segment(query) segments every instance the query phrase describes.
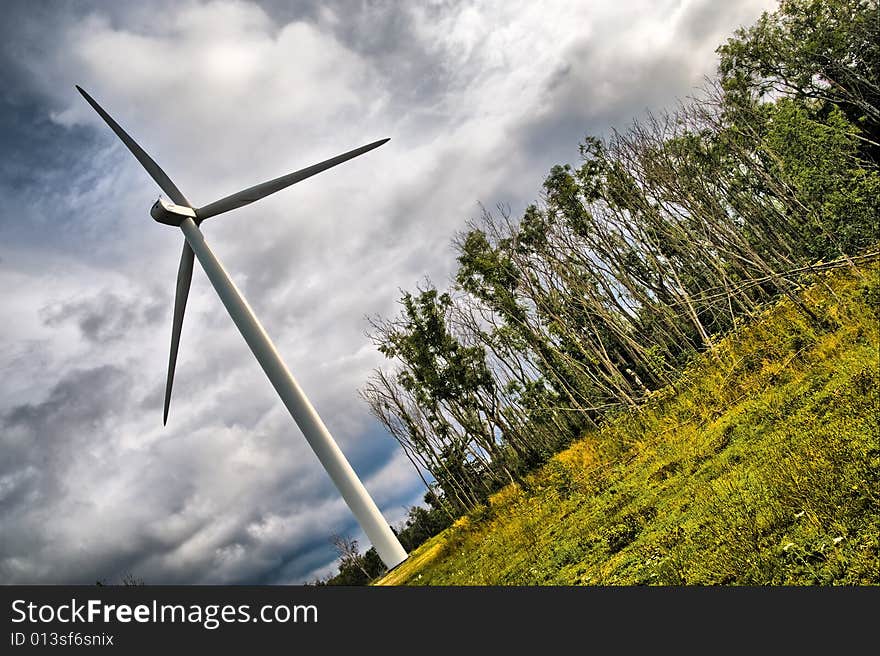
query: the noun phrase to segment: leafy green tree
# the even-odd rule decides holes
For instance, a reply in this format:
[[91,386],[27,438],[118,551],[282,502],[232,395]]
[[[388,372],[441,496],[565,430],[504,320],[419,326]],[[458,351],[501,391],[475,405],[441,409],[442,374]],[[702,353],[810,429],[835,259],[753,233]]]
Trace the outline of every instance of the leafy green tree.
[[792,209],[803,216],[804,244],[809,258],[820,258],[856,252],[873,244],[878,238],[878,217],[880,213],[880,177],[876,168],[859,157],[858,130],[835,105],[817,117],[812,105],[784,98],[774,103],[769,113],[769,123],[764,146],[780,176],[789,182],[796,191],[798,205]]
[[339,572],[325,582],[329,585],[338,585],[359,586],[366,585],[385,571],[385,567],[374,548],[370,548],[366,553],[360,555],[358,541],[339,535],[333,537],[333,543],[339,555]]
[[872,156],[876,162],[880,138],[880,5],[874,0],[782,0],[777,11],[763,14],[755,25],[738,31],[727,43],[719,48],[721,82],[731,100],[749,96],[772,99],[780,94],[798,99],[812,99],[838,106],[853,124],[865,130]]

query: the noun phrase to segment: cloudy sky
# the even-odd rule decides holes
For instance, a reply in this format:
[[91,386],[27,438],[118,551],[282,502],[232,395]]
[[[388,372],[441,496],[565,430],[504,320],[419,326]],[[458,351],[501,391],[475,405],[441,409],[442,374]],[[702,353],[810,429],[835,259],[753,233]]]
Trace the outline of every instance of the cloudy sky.
[[394,314],[400,288],[411,289],[426,277],[445,285],[455,262],[449,239],[485,206],[509,205],[515,217],[535,198],[551,165],[576,161],[582,136],[624,126],[648,108],[659,110],[688,95],[715,67],[714,47],[770,6],[769,0],[642,0],[559,2],[267,2],[154,0],[147,2],[5,2],[0,47],[2,133],[0,235],[0,583],[90,583],[131,573],[149,583],[302,583],[334,571],[333,533],[366,540],[232,324],[197,263],[188,307],[168,426],[162,426],[162,404],[175,279],[182,240],[179,230],[153,222],[148,213],[160,190],[73,88],[82,85],[140,142],[196,206],[380,138],[392,137],[387,145],[269,198],[204,223],[204,232],[391,524],[398,524],[424,491],[396,443],[372,419],[356,391],[381,360],[366,336],[366,316]]

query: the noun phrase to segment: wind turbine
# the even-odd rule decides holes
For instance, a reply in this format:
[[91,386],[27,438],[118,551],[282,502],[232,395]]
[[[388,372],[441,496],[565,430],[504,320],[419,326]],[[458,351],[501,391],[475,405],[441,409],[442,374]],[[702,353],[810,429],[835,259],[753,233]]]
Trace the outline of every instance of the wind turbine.
[[360,147],[314,165],[243,190],[199,208],[194,208],[160,167],[87,92],[77,85],[78,91],[121,140],[169,198],[171,203],[160,196],[149,212],[157,222],[181,228],[185,238],[177,278],[170,352],[164,404],[163,425],[167,420],[182,324],[192,277],[194,256],[198,259],[229,314],[293,418],[387,567],[392,568],[407,558],[407,554],[305,394],[284,363],[271,340],[247,303],[207,244],[198,226],[206,219],[246,205],[380,146],[390,139],[384,139]]

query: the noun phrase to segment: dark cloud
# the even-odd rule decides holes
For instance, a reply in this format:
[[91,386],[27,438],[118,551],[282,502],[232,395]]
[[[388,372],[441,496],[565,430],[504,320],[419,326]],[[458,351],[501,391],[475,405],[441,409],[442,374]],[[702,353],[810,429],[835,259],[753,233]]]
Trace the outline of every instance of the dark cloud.
[[[51,390],[46,399],[34,404],[28,403],[13,407],[3,418],[3,424],[6,429],[23,431],[26,441],[28,437],[43,445],[56,438],[60,438],[67,430],[71,431],[71,439],[75,440],[83,435],[79,429],[100,424],[115,410],[122,408],[128,396],[127,387],[127,377],[120,369],[110,366],[102,366],[92,369],[76,369],[66,373]],[[70,449],[71,440],[64,440],[62,447]],[[52,453],[58,453],[60,449],[52,447]]]
[[39,513],[52,505],[52,500],[68,493],[68,469],[74,461],[83,459],[87,461],[95,457],[94,449],[100,446],[100,437],[107,424],[125,408],[129,397],[129,376],[114,366],[101,366],[90,369],[77,369],[66,372],[51,389],[45,399],[12,407],[0,419],[2,430],[0,437],[0,510],[5,528],[0,539],[5,548],[0,548],[0,573],[5,559],[28,556],[34,534],[16,532],[23,527],[16,522],[32,512]]
[[[677,27],[676,34],[683,43],[695,44],[702,46],[716,47],[721,45],[726,37],[732,35],[737,28],[749,25],[756,19],[759,12],[755,11],[744,12],[742,7],[734,3],[719,3],[712,0],[701,0],[689,4]],[[765,10],[772,10],[772,6],[766,6]]]
[[44,322],[47,326],[56,326],[68,321],[74,321],[84,338],[96,344],[100,344],[123,338],[130,334],[134,325],[147,326],[154,325],[166,319],[167,298],[140,298],[124,299],[111,291],[104,291],[99,295],[90,299],[65,301],[45,308],[41,314]]
[[[320,25],[353,51],[370,60],[381,73],[391,101],[408,115],[415,107],[428,106],[450,91],[450,85],[455,85],[462,71],[451,71],[443,49],[437,42],[425,40],[416,18],[416,13],[401,10],[400,3],[389,0],[344,3],[304,2],[293,3],[274,0],[264,0],[259,3],[276,22],[283,24],[293,21],[311,21]],[[439,2],[418,6],[418,13],[421,20],[429,23],[452,14],[458,9],[455,4]]]

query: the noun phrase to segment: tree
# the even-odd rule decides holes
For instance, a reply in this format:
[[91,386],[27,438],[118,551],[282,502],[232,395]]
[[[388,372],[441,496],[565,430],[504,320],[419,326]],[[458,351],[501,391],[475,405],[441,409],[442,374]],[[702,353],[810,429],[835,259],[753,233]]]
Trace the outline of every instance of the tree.
[[731,100],[741,101],[743,96],[763,98],[780,94],[797,99],[811,99],[839,107],[851,123],[865,129],[867,151],[876,162],[880,139],[880,5],[874,0],[782,0],[776,12],[763,14],[754,26],[740,30],[719,49],[720,61],[719,71],[724,88]]
[[332,538],[332,542],[339,555],[339,573],[327,580],[327,585],[365,585],[383,573],[385,568],[375,549],[371,547],[364,555],[360,554],[357,540],[335,534]]

